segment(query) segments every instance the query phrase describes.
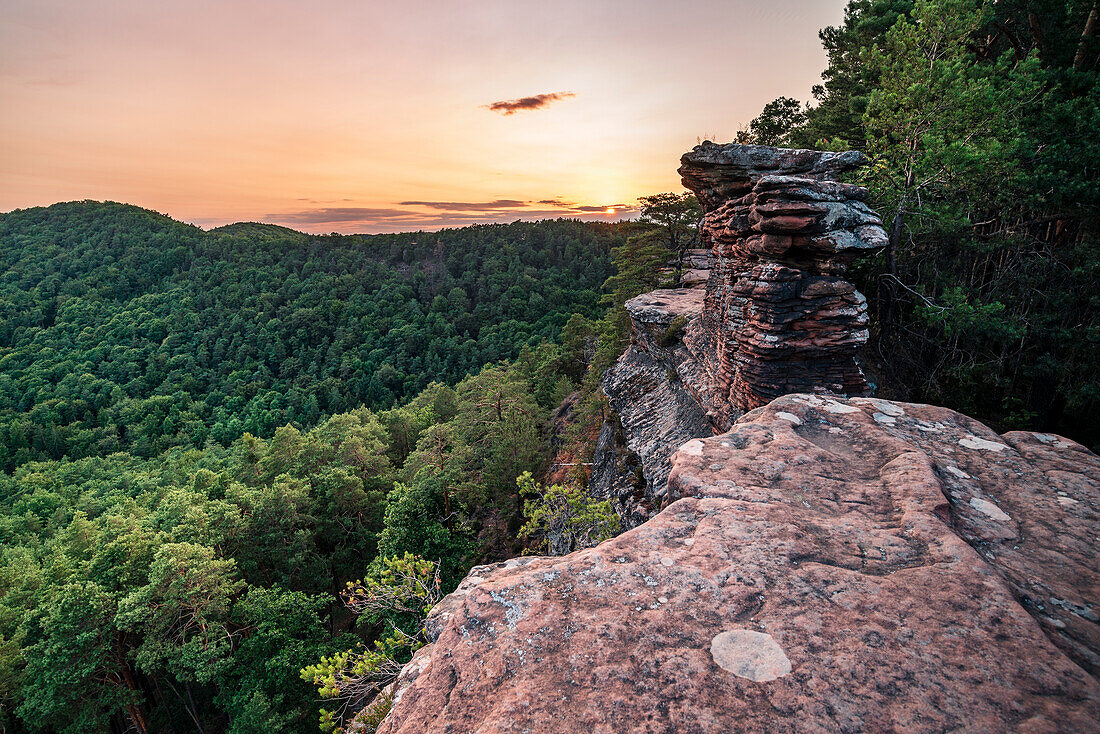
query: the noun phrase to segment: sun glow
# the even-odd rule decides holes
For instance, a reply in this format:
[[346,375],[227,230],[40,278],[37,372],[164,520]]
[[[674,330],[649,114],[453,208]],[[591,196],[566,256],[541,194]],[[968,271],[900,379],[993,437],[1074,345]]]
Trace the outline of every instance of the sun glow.
[[[207,228],[238,221],[264,221],[310,232],[394,232],[561,216],[608,221],[633,215],[636,197],[681,189],[675,163],[703,129],[727,139],[779,92],[805,96],[827,60],[816,38],[819,27],[836,24],[849,0],[643,2],[627,22],[616,3],[563,3],[584,8],[589,22],[579,26],[557,4],[520,0],[483,0],[477,3],[312,3],[284,0],[258,16],[248,0],[181,4],[123,0],[95,4],[76,0],[0,0],[0,212],[70,200],[109,200],[137,204]],[[737,40],[727,48],[698,43],[697,26],[735,27]],[[785,61],[758,71],[754,63],[769,53]],[[378,28],[370,44],[362,44],[359,30]],[[717,120],[727,120],[728,130],[713,129]]]

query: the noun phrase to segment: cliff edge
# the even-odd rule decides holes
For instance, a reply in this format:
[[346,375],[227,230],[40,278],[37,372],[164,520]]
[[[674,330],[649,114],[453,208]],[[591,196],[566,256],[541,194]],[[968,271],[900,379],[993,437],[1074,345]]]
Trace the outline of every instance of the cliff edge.
[[[612,501],[627,528],[636,526],[664,504],[672,452],[685,440],[727,430],[738,416],[783,395],[802,392],[853,396],[871,393],[855,356],[868,338],[866,300],[845,277],[853,259],[879,251],[888,241],[880,219],[867,205],[868,190],[833,179],[866,161],[858,151],[839,153],[734,144],[720,145],[707,141],[682,156],[679,171],[685,186],[695,192],[704,212],[700,233],[704,252],[709,253],[704,288],[665,290],[644,294],[625,303],[632,329],[629,349],[605,375],[602,384],[622,428],[612,425],[603,430],[589,493]],[[612,446],[624,447],[630,451],[609,451]]]
[[1100,533],[1100,458],[1073,442],[1048,434],[1014,432],[1000,436],[976,421],[941,407],[795,393],[746,413],[722,435],[688,441],[672,456],[666,507],[646,523],[598,546],[558,558],[523,558],[477,569],[431,613],[428,628],[435,643],[419,651],[394,686],[394,706],[378,732],[653,732],[956,731],[1083,732],[1100,730],[1100,625],[1094,605],[1100,586],[1095,547]]

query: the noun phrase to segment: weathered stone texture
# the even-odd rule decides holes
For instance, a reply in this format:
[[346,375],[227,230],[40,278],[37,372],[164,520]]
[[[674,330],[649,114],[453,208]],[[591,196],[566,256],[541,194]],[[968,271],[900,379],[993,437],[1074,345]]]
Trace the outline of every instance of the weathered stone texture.
[[666,507],[647,523],[598,546],[559,558],[526,558],[477,569],[430,614],[429,631],[435,642],[418,653],[395,687],[394,709],[379,730],[382,734],[497,732],[868,732],[1100,732],[1100,683],[1096,680],[1099,642],[1095,604],[1100,588],[1095,548],[1100,527],[1100,458],[1065,438],[1037,433],[996,434],[970,418],[942,408],[861,398],[841,399],[805,394],[787,396],[746,414],[726,434],[689,441],[674,455]]
[[589,496],[599,500],[609,500],[624,530],[635,527],[648,519],[653,509],[652,490],[647,498],[647,484],[640,458],[627,444],[626,435],[620,422],[615,416],[610,416],[601,426],[594,449],[591,474],[586,492]]
[[[638,459],[645,481],[639,497],[621,471],[597,467],[588,491],[596,497],[630,496],[616,505],[626,527],[632,527],[662,502],[672,449],[685,440],[726,430],[740,414],[791,392],[809,392],[851,396],[868,394],[869,388],[854,356],[868,338],[866,300],[843,275],[853,258],[884,246],[887,238],[875,213],[866,206],[867,190],[830,179],[864,161],[859,152],[833,153],[738,145],[718,145],[707,142],[684,155],[680,169],[685,185],[694,190],[704,207],[703,242],[706,248],[688,252],[680,284],[694,286],[642,294],[626,304],[632,331],[630,348],[604,377],[603,388],[622,421],[622,438]],[[669,333],[674,320],[683,327]]]
[[714,333],[715,351],[710,380],[725,397],[716,426],[779,396],[795,392],[865,395],[869,388],[855,360],[856,350],[868,339],[866,301],[843,276],[852,259],[885,246],[887,239],[878,217],[865,203],[866,189],[829,179],[865,160],[859,152],[832,153],[706,142],[681,157],[683,184],[694,191],[704,207],[703,241],[714,253],[700,328]]
[[[672,453],[688,439],[713,434],[699,397],[689,387],[700,378],[695,369],[696,364],[684,343],[683,329],[701,312],[703,291],[698,289],[669,289],[643,294],[625,304],[632,323],[631,342],[626,352],[604,375],[603,387],[620,422],[623,439],[638,461],[642,482],[641,491],[631,491],[625,477],[618,480],[594,458],[595,467],[588,494],[611,500],[625,527],[630,528],[642,523],[663,503]],[[621,488],[614,495],[603,489],[605,483]]]

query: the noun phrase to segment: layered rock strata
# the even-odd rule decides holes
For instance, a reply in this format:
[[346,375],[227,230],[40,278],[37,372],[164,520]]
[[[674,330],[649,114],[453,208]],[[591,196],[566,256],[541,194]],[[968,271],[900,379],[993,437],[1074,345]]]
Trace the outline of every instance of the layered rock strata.
[[[699,364],[683,332],[702,312],[704,292],[700,289],[667,289],[641,295],[626,303],[632,326],[631,342],[626,352],[604,375],[603,386],[618,420],[605,424],[596,447],[593,472],[588,491],[591,496],[611,501],[625,528],[634,527],[649,518],[654,510],[663,504],[672,453],[687,440],[713,433],[698,396],[690,387],[701,383],[695,367]],[[628,451],[616,450],[621,445]]]
[[868,336],[866,300],[843,276],[852,259],[884,247],[888,239],[876,214],[866,205],[867,189],[830,179],[865,162],[858,152],[835,153],[704,142],[682,157],[680,171],[685,186],[695,192],[705,211],[702,240],[714,253],[703,317],[717,347],[708,367],[715,386],[727,395],[720,419],[727,419],[789,393],[810,392],[852,396],[868,394],[868,386],[854,356]]
[[394,686],[394,708],[378,730],[384,734],[432,732],[675,732],[679,734],[738,731],[1085,732],[1100,731],[1100,685],[1096,677],[1100,643],[1095,604],[1100,588],[1095,546],[1100,528],[1100,458],[1065,438],[1035,433],[997,434],[966,416],[941,408],[868,399],[791,395],[742,416],[726,434],[688,442],[673,457],[668,506],[647,523],[598,546],[558,558],[524,558],[477,569],[430,614],[428,629],[435,643],[419,651]]
[[867,190],[831,179],[865,160],[859,152],[834,153],[739,145],[716,145],[707,141],[682,157],[683,184],[695,192],[705,211],[702,239],[706,249],[688,253],[682,283],[698,286],[705,274],[705,296],[691,289],[662,290],[640,296],[625,304],[632,324],[631,346],[604,378],[603,386],[621,425],[609,424],[601,435],[598,453],[616,460],[597,464],[589,490],[593,496],[615,500],[626,527],[632,527],[662,505],[672,450],[686,439],[726,430],[739,414],[792,391],[864,396],[870,391],[854,355],[868,337],[866,300],[843,276],[852,259],[884,246],[887,237],[876,214],[866,206]]

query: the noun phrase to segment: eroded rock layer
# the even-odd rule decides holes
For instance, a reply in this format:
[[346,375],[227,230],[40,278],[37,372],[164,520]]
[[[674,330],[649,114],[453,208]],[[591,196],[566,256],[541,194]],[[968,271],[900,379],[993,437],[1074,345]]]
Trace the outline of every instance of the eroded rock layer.
[[714,251],[701,327],[713,333],[714,353],[709,356],[711,381],[725,397],[716,417],[717,425],[780,396],[798,391],[863,396],[869,388],[855,360],[856,350],[868,339],[866,301],[843,276],[853,258],[882,248],[888,240],[878,217],[866,204],[867,190],[830,179],[865,161],[859,152],[833,153],[705,142],[682,157],[680,171],[684,185],[696,193],[704,209],[703,242]]
[[1095,547],[1100,529],[1100,458],[1071,441],[1041,433],[996,434],[972,419],[941,407],[793,394],[742,416],[727,434],[687,442],[673,457],[667,507],[647,523],[599,546],[559,558],[525,558],[475,570],[429,617],[433,644],[419,651],[396,685],[394,707],[379,733],[555,732],[726,732],[731,731],[1086,732],[1099,730],[1100,688],[1096,678],[1100,642],[1095,605],[1100,586]]
[[588,490],[593,496],[612,499],[625,527],[637,525],[663,504],[672,450],[688,439],[726,430],[742,413],[788,393],[807,392],[849,396],[866,395],[870,390],[854,356],[868,338],[866,300],[843,275],[854,258],[882,247],[887,238],[875,213],[866,206],[867,190],[832,179],[864,161],[859,152],[834,153],[739,145],[718,145],[706,142],[683,156],[680,171],[686,186],[694,191],[704,207],[703,249],[687,253],[681,284],[693,287],[660,290],[638,296],[625,304],[631,323],[631,342],[626,352],[604,376],[603,388],[619,418],[602,431],[599,453],[616,461],[597,464]]
[[[684,330],[701,314],[704,292],[700,289],[665,289],[641,295],[626,303],[632,326],[631,340],[627,350],[605,374],[601,382],[619,421],[606,423],[597,445],[593,472],[588,489],[590,496],[610,500],[624,527],[631,528],[643,522],[664,503],[671,456],[688,439],[714,434],[705,412],[705,399],[693,388],[708,384],[698,373],[698,362],[688,345]],[[617,440],[625,443],[630,455],[621,458],[614,449]]]

